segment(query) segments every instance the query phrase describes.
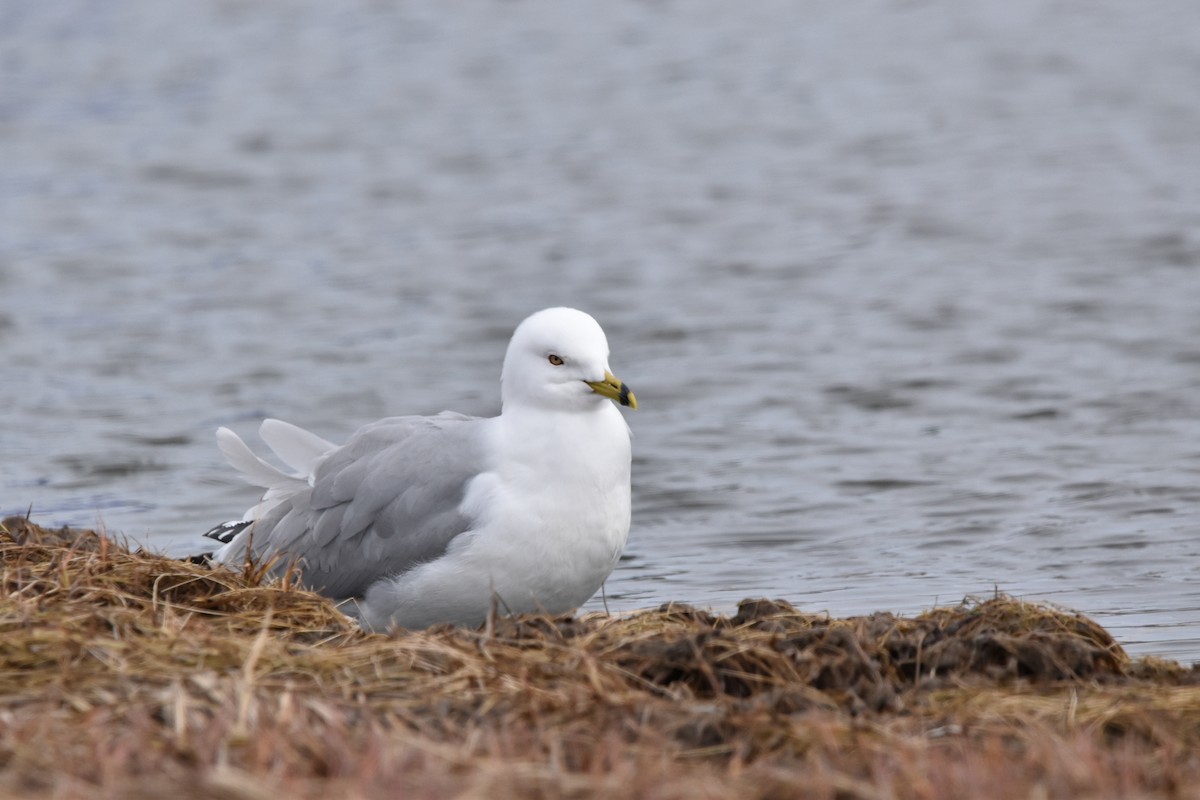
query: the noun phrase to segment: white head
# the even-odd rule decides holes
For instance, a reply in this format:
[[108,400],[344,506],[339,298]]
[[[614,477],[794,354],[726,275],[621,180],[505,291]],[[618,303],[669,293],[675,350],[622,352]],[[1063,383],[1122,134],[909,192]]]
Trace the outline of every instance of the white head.
[[520,323],[509,342],[502,371],[502,402],[506,406],[513,402],[526,407],[538,407],[550,410],[586,410],[595,408],[608,399],[636,408],[636,399],[626,386],[613,376],[608,366],[609,346],[601,326],[589,315],[573,308],[557,307],[536,312]]

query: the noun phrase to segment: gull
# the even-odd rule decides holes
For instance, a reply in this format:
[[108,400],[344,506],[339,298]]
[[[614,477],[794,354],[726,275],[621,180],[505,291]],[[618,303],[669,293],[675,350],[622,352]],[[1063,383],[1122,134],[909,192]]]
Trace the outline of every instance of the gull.
[[291,471],[282,470],[260,458],[228,427],[217,430],[218,445],[228,462],[252,483],[266,490],[261,501],[238,520],[219,525],[204,534],[223,543],[211,559],[224,564],[271,563],[275,572],[295,566],[303,584],[334,599],[367,630],[420,629],[440,622],[474,627],[484,622],[493,608],[512,613],[532,612],[567,613],[589,600],[615,567],[627,540],[631,510],[631,432],[616,404],[637,409],[635,394],[610,371],[608,339],[594,317],[575,309],[559,307],[536,312],[520,323],[509,342],[501,371],[501,413],[488,419],[447,412],[431,416],[392,416],[362,427],[341,447],[290,423],[267,418],[259,436]]

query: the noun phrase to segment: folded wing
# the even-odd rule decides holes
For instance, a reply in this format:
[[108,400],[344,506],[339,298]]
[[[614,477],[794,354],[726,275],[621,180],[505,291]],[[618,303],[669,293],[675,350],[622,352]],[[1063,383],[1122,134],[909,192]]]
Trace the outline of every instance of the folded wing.
[[455,537],[469,530],[473,521],[459,510],[468,482],[488,468],[482,439],[485,420],[445,412],[433,417],[394,417],[378,421],[359,430],[340,448],[309,432],[277,420],[265,421],[261,437],[295,473],[283,472],[254,455],[241,439],[225,428],[218,432],[218,442],[230,463],[253,483],[266,489],[262,502],[247,514],[253,520],[214,556],[225,563],[241,563],[248,545],[256,559],[278,558],[277,570],[297,562],[305,584],[335,598],[357,596],[378,579],[399,574],[442,555]]

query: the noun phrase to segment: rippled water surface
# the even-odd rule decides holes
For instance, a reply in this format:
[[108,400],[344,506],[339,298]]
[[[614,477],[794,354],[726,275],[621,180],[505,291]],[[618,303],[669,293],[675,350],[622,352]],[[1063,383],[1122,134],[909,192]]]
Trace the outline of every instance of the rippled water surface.
[[68,1],[0,4],[0,510],[51,524],[101,525],[175,554],[197,551],[200,531],[243,510],[254,496],[222,463],[211,434],[222,423],[250,436],[262,416],[284,417],[334,440],[387,413],[496,412],[500,361],[511,328],[531,310],[557,303],[589,309],[608,330],[615,370],[636,390],[634,523],[627,557],[608,584],[609,606],[624,610],[674,599],[728,610],[742,596],[783,596],[809,611],[913,611],[996,590],[1079,608],[1109,627],[1132,651],[1200,661],[1200,59],[1195,48],[1200,9],[1195,3],[899,2],[819,3],[619,2],[569,6],[552,1],[435,3]]

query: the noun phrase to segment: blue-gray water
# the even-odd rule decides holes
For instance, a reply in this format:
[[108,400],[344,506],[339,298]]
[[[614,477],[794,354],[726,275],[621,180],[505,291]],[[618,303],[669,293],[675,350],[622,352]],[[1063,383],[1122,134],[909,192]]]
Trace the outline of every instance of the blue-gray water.
[[255,498],[222,463],[211,434],[222,423],[250,436],[261,416],[281,416],[335,440],[385,414],[497,410],[499,364],[511,328],[530,311],[556,303],[589,309],[608,330],[615,369],[636,391],[634,523],[627,558],[608,584],[610,607],[627,610],[671,599],[727,609],[744,596],[783,596],[807,610],[908,612],[998,590],[1079,608],[1109,627],[1131,651],[1200,661],[1200,27],[1200,5],[1184,0],[1151,3],[817,2],[328,2],[0,1],[0,509],[50,524],[101,525],[177,555],[196,551],[207,526],[240,513]]

